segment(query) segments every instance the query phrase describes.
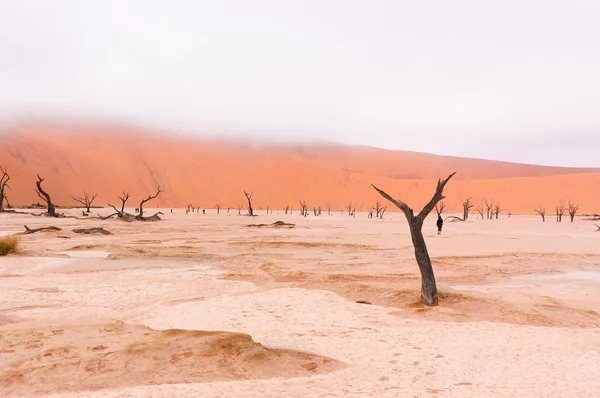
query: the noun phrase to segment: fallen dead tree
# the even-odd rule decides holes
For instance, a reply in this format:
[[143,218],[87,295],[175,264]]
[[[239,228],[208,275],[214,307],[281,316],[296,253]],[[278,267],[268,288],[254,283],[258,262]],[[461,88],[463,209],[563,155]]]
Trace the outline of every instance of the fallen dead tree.
[[263,228],[267,227],[276,228],[294,228],[295,224],[291,223],[287,223],[282,221],[277,221],[271,224],[253,224],[247,225],[247,227],[256,228]]
[[445,221],[452,222],[464,222],[465,220],[465,219],[455,216],[447,216],[445,219]]
[[50,226],[38,228],[30,228],[26,225],[24,225],[25,231],[20,233],[15,234],[18,235],[24,235],[31,234],[39,232],[54,231],[61,231],[62,229],[58,227],[54,226]]
[[125,205],[130,196],[129,192],[123,191],[122,196],[119,197],[122,203],[121,210],[117,209],[116,207],[109,203],[108,205],[114,209],[116,212],[105,217],[98,215],[99,220],[106,220],[116,216],[118,218],[125,221],[130,222],[137,220],[140,221],[157,221],[161,220],[160,216],[165,214],[161,212],[158,212],[150,216],[146,217],[143,216],[144,212],[143,205],[149,201],[157,197],[164,190],[158,185],[157,192],[153,195],[149,195],[146,199],[142,199],[139,206],[139,214],[135,215],[125,212]]
[[75,229],[71,230],[75,233],[90,234],[98,234],[109,235],[113,234],[111,232],[100,227],[92,227],[90,228],[85,228]]

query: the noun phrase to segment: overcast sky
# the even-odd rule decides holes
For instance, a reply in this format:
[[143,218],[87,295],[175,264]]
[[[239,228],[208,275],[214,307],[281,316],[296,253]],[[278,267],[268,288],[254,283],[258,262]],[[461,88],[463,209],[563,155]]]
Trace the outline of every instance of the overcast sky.
[[204,134],[224,134],[304,140],[315,139],[446,154],[555,165],[600,166],[600,0],[505,0],[501,1],[461,0],[414,1],[294,0],[118,1],[0,0],[0,118],[7,120],[34,115],[40,116],[105,118]]

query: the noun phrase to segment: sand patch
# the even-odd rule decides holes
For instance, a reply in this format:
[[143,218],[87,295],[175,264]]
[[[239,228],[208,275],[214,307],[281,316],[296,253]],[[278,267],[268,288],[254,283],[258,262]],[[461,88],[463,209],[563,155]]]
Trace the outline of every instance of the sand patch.
[[2,396],[16,396],[68,392],[79,392],[112,388],[164,384],[193,383],[223,380],[242,380],[316,375],[340,369],[346,366],[336,360],[297,351],[267,348],[256,342],[248,334],[174,329],[158,331],[142,326],[135,326],[116,321],[115,323],[80,326],[51,326],[33,329],[6,329],[0,336],[0,383]]

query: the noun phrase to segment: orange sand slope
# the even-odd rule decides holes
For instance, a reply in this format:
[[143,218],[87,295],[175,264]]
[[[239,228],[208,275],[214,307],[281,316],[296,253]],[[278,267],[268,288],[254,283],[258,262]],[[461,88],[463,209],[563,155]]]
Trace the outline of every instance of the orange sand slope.
[[212,209],[218,202],[224,207],[246,204],[242,190],[254,191],[255,208],[282,208],[288,205],[298,208],[298,200],[305,200],[310,207],[341,209],[351,202],[358,210],[368,210],[379,198],[370,185],[372,183],[418,208],[432,195],[436,179],[457,170],[456,178],[447,186],[447,210],[460,212],[460,199],[471,196],[476,204],[485,199],[500,203],[501,207],[513,213],[530,213],[541,204],[550,212],[558,201],[571,201],[580,205],[580,212],[598,212],[600,192],[600,169],[560,168],[441,156],[411,152],[332,144],[322,145],[249,145],[233,142],[194,139],[114,125],[54,124],[26,124],[1,128],[0,164],[7,166],[11,174],[11,190],[7,192],[13,206],[39,202],[34,190],[35,175],[39,173],[46,179],[44,186],[58,205],[76,205],[70,195],[78,196],[85,190],[98,194],[96,205],[116,204],[118,196],[124,188],[132,194],[130,206],[134,207],[160,184],[166,191],[151,205],[163,207],[183,207],[189,204]]

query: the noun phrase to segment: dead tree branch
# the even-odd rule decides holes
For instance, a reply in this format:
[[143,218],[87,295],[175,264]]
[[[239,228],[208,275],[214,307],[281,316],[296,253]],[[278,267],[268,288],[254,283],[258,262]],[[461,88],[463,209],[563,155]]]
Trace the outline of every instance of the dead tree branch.
[[100,227],[90,227],[92,228],[87,228],[75,229],[71,230],[75,233],[90,234],[99,234],[108,235],[112,234],[112,233]]
[[[146,219],[143,215],[143,205],[149,201],[156,198],[160,193],[165,191],[164,190],[159,185],[155,194],[154,195],[150,195],[145,199],[141,200],[139,207],[139,213],[136,218],[139,220],[146,220]],[[150,216],[152,217],[156,217],[158,213],[154,214],[156,215]]]
[[372,185],[374,189],[386,199],[398,207],[405,215],[409,225],[417,263],[419,267],[422,279],[421,284],[421,302],[428,306],[434,306],[438,304],[438,296],[435,278],[430,258],[428,252],[425,240],[422,233],[422,228],[424,221],[427,216],[434,208],[437,203],[444,199],[443,190],[447,183],[456,173],[456,171],[443,180],[439,179],[437,185],[436,190],[432,198],[415,217],[413,210],[405,203],[395,199],[385,192]]
[[562,202],[560,202],[555,206],[556,222],[562,222],[562,217],[567,209],[564,203]]
[[579,205],[575,205],[569,202],[568,205],[568,212],[570,217],[570,221],[573,222],[577,212],[579,208]]
[[30,228],[26,225],[24,225],[25,229],[25,231],[17,234],[18,235],[24,235],[31,234],[39,232],[54,231],[61,231],[62,229],[58,227],[54,226],[50,226],[38,228]]
[[435,205],[435,209],[437,216],[441,216],[443,212],[445,209],[445,205],[443,201],[442,201]]
[[244,196],[245,194],[248,204],[248,215],[250,216],[254,216],[254,211],[252,207],[252,200],[253,192],[247,193],[249,192],[244,191]]
[[36,185],[37,189],[35,191],[39,198],[47,202],[47,215],[51,217],[57,217],[55,206],[52,202],[50,197],[48,193],[44,191],[41,185],[42,183],[45,179],[40,177],[38,173],[37,175],[38,181],[37,180]]
[[542,217],[542,221],[545,222],[545,219],[546,211],[545,207],[539,206],[539,208],[534,210],[534,211]]
[[84,191],[84,196],[81,198],[77,198],[73,196],[71,196],[73,200],[83,205],[86,209],[86,213],[91,213],[90,208],[91,206],[98,194],[97,193],[91,196],[86,192],[88,191]]
[[10,189],[8,183],[10,180],[10,175],[9,175],[6,167],[0,166],[0,212],[4,212],[4,203],[6,200],[7,208],[11,208],[9,201],[8,203],[8,198],[5,193],[6,188]]
[[462,201],[463,209],[463,221],[465,221],[468,219],[469,213],[469,211],[475,206],[471,203],[471,199],[473,198],[469,197],[471,198],[467,198]]

